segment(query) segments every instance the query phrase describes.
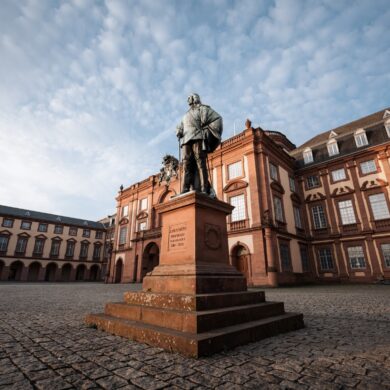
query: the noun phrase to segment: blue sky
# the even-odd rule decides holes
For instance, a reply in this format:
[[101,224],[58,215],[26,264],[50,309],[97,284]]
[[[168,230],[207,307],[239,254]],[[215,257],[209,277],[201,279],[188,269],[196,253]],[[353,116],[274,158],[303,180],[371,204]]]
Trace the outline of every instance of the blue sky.
[[6,0],[1,2],[0,21],[0,204],[84,218],[96,219],[114,211],[116,194],[120,184],[128,185],[159,171],[162,156],[166,153],[178,154],[174,129],[187,108],[186,99],[189,93],[195,92],[224,117],[224,139],[233,135],[234,123],[237,130],[243,129],[246,118],[250,118],[255,126],[282,131],[298,146],[317,133],[390,106],[390,9],[388,0],[347,1],[335,0],[319,1],[246,1],[214,0],[182,1],[146,0],[139,1],[47,0]]

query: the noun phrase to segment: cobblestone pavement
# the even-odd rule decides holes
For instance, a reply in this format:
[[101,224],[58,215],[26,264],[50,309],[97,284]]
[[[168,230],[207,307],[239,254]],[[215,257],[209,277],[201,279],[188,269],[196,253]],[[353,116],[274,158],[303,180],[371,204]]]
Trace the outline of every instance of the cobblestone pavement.
[[390,389],[390,286],[326,286],[270,289],[266,289],[267,300],[285,301],[287,311],[303,312],[307,328],[236,348],[228,352],[197,360],[183,357],[118,337],[112,336],[84,325],[83,318],[88,312],[102,312],[105,301],[122,301],[122,292],[131,289],[139,289],[138,285],[68,284],[0,284],[0,389],[90,389],[94,388],[115,389],[217,389]]

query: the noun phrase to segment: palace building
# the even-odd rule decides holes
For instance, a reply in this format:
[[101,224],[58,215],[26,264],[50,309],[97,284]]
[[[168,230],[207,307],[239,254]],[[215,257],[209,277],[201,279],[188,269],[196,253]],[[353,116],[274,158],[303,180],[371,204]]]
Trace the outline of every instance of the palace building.
[[[224,141],[208,158],[210,177],[218,198],[235,206],[233,212],[227,219],[230,262],[245,274],[249,285],[275,285],[315,282],[374,282],[390,278],[390,214],[389,210],[390,152],[390,108],[319,134],[298,148],[281,132],[252,127],[248,119],[244,131]],[[154,207],[179,193],[180,180],[173,178],[168,185],[159,182],[159,175],[154,175],[119,191],[117,198],[117,211],[112,253],[107,282],[138,282],[158,264],[161,238],[161,223]]]
[[106,230],[102,223],[38,212],[0,205],[0,281],[100,281],[106,272],[107,264],[103,256]]

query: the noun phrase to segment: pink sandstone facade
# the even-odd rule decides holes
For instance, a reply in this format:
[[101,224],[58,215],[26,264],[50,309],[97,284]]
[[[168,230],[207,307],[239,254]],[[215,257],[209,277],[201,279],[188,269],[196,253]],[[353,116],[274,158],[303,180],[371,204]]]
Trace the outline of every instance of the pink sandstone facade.
[[[212,182],[218,198],[234,206],[233,214],[227,218],[229,262],[245,275],[249,286],[293,284],[311,282],[373,282],[390,278],[390,212],[389,193],[390,167],[390,110],[386,109],[320,134],[297,149],[282,133],[255,128],[247,121],[245,130],[222,143],[208,159]],[[117,197],[116,224],[107,282],[118,283],[140,282],[158,263],[161,250],[161,223],[156,207],[179,193],[179,179],[173,179],[168,187],[160,182],[157,174],[120,191]]]
[[0,206],[0,281],[46,282],[101,281],[106,273],[107,259],[104,255],[105,251],[105,241],[106,229],[102,223],[55,215],[5,206]]

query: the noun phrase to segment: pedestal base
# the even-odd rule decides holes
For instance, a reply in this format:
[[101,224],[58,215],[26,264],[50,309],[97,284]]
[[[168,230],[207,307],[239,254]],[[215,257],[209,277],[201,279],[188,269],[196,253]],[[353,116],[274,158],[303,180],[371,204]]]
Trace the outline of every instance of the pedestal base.
[[136,293],[130,292],[125,293],[125,301],[120,303],[107,303],[104,314],[91,314],[87,316],[86,323],[110,333],[171,351],[181,353],[187,356],[196,357],[205,356],[240,345],[304,327],[302,314],[290,313],[285,313],[283,302],[266,302],[262,291],[254,292],[245,292],[189,295],[140,292]]
[[104,314],[91,314],[85,319],[88,324],[111,333],[189,356],[196,357],[207,355],[253,341],[303,327],[303,315],[293,313],[285,313],[283,303],[273,302],[265,302],[264,292],[247,291],[245,277],[230,264],[227,236],[226,217],[234,208],[226,203],[194,192],[179,196],[168,202],[156,206],[156,210],[160,213],[162,222],[162,234],[160,263],[143,279],[143,292],[125,292],[125,301],[121,303],[107,303]]

